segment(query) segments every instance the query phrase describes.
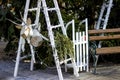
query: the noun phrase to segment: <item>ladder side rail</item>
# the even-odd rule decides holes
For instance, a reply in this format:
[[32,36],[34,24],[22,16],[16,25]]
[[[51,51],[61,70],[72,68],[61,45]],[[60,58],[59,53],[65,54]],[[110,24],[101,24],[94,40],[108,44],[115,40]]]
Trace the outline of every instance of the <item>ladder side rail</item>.
[[30,0],[26,0],[26,4],[24,12],[23,21],[22,25],[26,25],[26,23],[25,23],[27,20],[28,11],[29,7]]
[[110,13],[112,6],[113,0],[110,0],[109,2],[107,11],[105,20],[104,24],[103,29],[106,29],[107,24]]
[[[47,24],[48,34],[50,37],[51,42],[51,46],[53,46],[55,48],[54,38],[51,25],[50,20],[50,19],[47,9],[48,9],[46,3],[46,1],[44,0],[42,0],[42,5],[43,3],[42,7],[43,5],[43,9],[46,21]],[[53,48],[53,50],[54,50],[54,49]]]
[[30,70],[33,71],[33,68],[35,61],[36,63],[35,58],[35,53],[32,45],[29,43],[30,48],[31,52],[31,56],[32,54],[31,59],[31,63]]
[[[103,28],[104,29],[106,29],[107,24],[109,16],[112,6],[112,4],[113,0],[110,0],[108,1],[109,5],[108,3],[107,8],[108,6],[107,11],[104,22],[103,25],[104,23]],[[103,41],[99,41],[98,48],[101,48],[102,44],[101,46],[102,42]],[[102,35],[104,35],[103,33]]]
[[[110,0],[105,3],[107,4],[104,3],[102,3],[106,5],[103,7],[108,9],[107,10],[103,24],[102,29],[106,29],[107,24],[110,12],[112,5],[113,0]],[[99,49],[102,45],[101,46],[102,42],[102,40],[101,42],[100,40],[98,45],[97,45]],[[96,26],[99,27],[100,27],[100,23],[99,23],[100,19],[99,22],[98,20],[99,25]],[[102,12],[101,14],[103,15]],[[99,29],[98,27],[97,29]],[[103,33],[102,35],[104,35]],[[109,3],[107,3],[107,2],[108,2]],[[100,18],[100,17],[99,16],[99,18]],[[101,18],[102,18],[102,17],[101,16]]]
[[107,4],[103,3],[100,13],[100,14],[99,18],[96,24],[96,27],[94,28],[99,29],[100,27],[101,22],[103,15],[103,14],[105,10],[105,5]]
[[14,77],[16,77],[18,72],[18,68],[20,59],[21,53],[22,42],[23,38],[20,36],[19,44],[18,47],[16,60],[14,71]]
[[62,30],[64,35],[67,35],[66,31],[62,17],[58,4],[57,0],[53,0],[54,4],[57,9],[57,13],[59,21],[62,27]]
[[[20,60],[21,53],[22,41],[23,40],[22,36],[20,36],[20,40],[19,41],[17,54],[15,66],[14,71],[14,77],[16,77],[18,72],[18,68]],[[26,24],[25,22],[27,21],[28,10],[29,6],[30,0],[27,0],[26,3],[25,10],[24,11],[23,22],[22,23],[23,27],[21,28],[24,28]],[[21,35],[22,31],[22,29],[20,33]]]
[[40,14],[41,4],[41,0],[38,0],[37,4],[38,2],[37,7],[36,16],[35,25],[36,23],[35,27],[36,26],[35,28],[39,29],[39,22]]
[[[103,23],[101,23],[104,12],[105,11],[106,3],[104,2],[102,6],[99,18],[97,22],[96,27],[97,30],[100,29],[101,25],[99,25]],[[99,41],[99,44],[96,46],[101,47],[101,43],[103,42]]]
[[63,80],[63,77],[61,69],[60,64],[58,57],[56,47],[55,49],[55,45],[54,36],[53,35],[51,26],[49,16],[47,9],[47,6],[45,0],[42,0],[42,4],[44,5],[42,5],[44,9],[44,13],[47,25],[48,33],[48,34],[50,38],[51,46],[52,46],[53,54],[56,65],[58,73],[59,80]]

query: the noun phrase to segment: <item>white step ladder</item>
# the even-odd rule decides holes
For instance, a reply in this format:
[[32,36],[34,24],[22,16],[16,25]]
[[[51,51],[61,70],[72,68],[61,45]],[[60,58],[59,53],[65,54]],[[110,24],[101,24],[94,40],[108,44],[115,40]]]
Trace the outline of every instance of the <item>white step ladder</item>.
[[[31,24],[30,26],[37,26],[37,28],[39,23],[40,8],[42,7],[45,17],[47,25],[48,32],[48,36],[49,36],[53,52],[53,54],[54,58],[58,73],[59,80],[63,80],[63,77],[60,65],[66,62],[66,61],[70,61],[70,59],[73,64],[74,74],[76,76],[78,76],[79,75],[76,68],[75,60],[72,58],[70,58],[60,62],[59,59],[57,52],[56,45],[55,47],[54,33],[52,29],[59,28],[61,28],[63,33],[63,34],[67,36],[65,27],[64,26],[64,25],[60,11],[57,1],[58,0],[53,0],[54,6],[56,7],[52,8],[48,8],[47,5],[46,1],[44,0],[38,0],[38,4],[37,8],[35,8],[29,9],[30,0],[27,0],[26,3],[25,11],[24,16],[24,20],[23,18],[24,22],[23,21],[22,25],[25,25],[24,28],[25,26],[26,28],[26,21],[27,19],[28,11],[32,11],[36,10],[37,11],[36,13],[36,17],[35,24]],[[20,58],[22,43],[22,38],[23,40],[22,35],[20,38],[18,50],[16,61],[15,69],[14,74],[15,78],[17,75],[18,69]],[[51,24],[49,15],[49,11],[56,11],[59,22],[59,24],[54,26]],[[34,57],[34,53],[33,46],[30,44],[32,56],[31,63],[31,70],[33,70],[33,65],[35,61]]]
[[106,29],[107,24],[110,13],[112,6],[113,0],[105,0],[105,2],[103,2],[103,3],[100,14],[99,18],[95,27],[97,29]]
[[[96,29],[106,29],[107,24],[109,17],[111,9],[113,4],[112,5],[113,1],[114,0],[106,0],[103,2],[103,6],[102,4],[100,15],[96,25],[95,26]],[[99,44],[97,46],[100,48],[102,45],[101,46],[102,42],[103,41],[99,41]],[[105,34],[101,34],[101,36],[103,35]]]
[[[53,36],[54,32],[53,33],[52,29],[61,27],[63,34],[67,36],[65,27],[64,26],[64,25],[60,11],[57,1],[58,0],[53,0],[54,6],[56,7],[52,8],[48,8],[45,0],[42,0],[42,3],[45,17],[47,25],[48,33],[50,40],[53,52],[53,54],[56,65],[58,73],[59,80],[63,80],[63,76],[61,70],[60,64],[62,64],[66,62],[66,61],[70,61],[71,60],[73,64],[74,74],[76,76],[78,76],[78,74],[75,63],[74,59],[70,58],[63,61],[59,62],[59,58],[57,52],[57,50],[55,45],[54,34]],[[48,13],[50,12],[48,11],[56,11],[59,22],[59,24],[54,26],[52,26],[50,22],[50,18]]]
[[[19,63],[22,58],[21,56],[20,58],[22,51],[25,51],[23,49],[25,45],[25,40],[21,35],[23,34],[27,37],[29,34],[29,32],[26,33],[28,34],[27,36],[25,32],[24,34],[25,30],[27,30],[29,28],[33,29],[32,28],[34,25],[34,28],[38,28],[39,24],[38,26],[39,22],[40,8],[41,4],[41,0],[38,0],[37,5],[37,7],[35,8],[29,9],[29,6],[30,0],[27,0],[26,2],[26,6],[25,7],[23,19],[21,33],[20,34],[20,38],[19,42],[18,46],[19,44],[17,54],[15,67],[14,72],[14,77],[16,77],[18,72]],[[33,70],[33,66],[35,61],[35,59],[34,55],[35,57],[33,47],[30,43],[29,39],[27,39],[28,43],[30,47],[31,53],[31,65],[30,70]],[[31,24],[31,22],[29,18],[28,17],[28,12],[32,12],[30,11],[36,11],[36,18],[34,24]]]
[[[99,18],[96,25],[95,26],[96,29],[106,29],[107,24],[110,13],[111,9],[113,5],[113,0],[105,0],[103,3],[100,14]],[[100,55],[95,55],[96,60],[95,63],[95,70],[96,68],[97,63],[99,56]],[[98,41],[100,42],[96,45],[99,49],[100,48],[102,47],[102,41]],[[101,34],[100,36],[101,36],[105,34]],[[95,71],[94,72],[95,74]]]

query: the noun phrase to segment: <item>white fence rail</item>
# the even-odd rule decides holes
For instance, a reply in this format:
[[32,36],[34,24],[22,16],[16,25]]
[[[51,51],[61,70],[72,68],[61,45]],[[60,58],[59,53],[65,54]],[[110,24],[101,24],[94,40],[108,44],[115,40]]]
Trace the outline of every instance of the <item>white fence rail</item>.
[[74,20],[73,20],[69,23],[66,25],[66,29],[71,22],[72,24],[72,36],[74,47],[74,52],[75,60],[78,72],[79,71],[87,71],[88,73],[89,69],[89,61],[88,46],[88,23],[87,18],[81,22],[80,25],[84,23],[85,25],[85,30],[83,31],[76,31],[75,29]]

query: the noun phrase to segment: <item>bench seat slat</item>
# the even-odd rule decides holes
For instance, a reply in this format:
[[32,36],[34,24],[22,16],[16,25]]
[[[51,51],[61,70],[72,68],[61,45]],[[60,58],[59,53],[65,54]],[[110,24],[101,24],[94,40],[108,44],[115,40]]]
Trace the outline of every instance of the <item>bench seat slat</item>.
[[120,28],[115,28],[113,29],[106,29],[102,30],[104,29],[92,30],[88,30],[88,33],[91,34],[95,34],[106,33],[119,32],[120,32]]
[[100,55],[109,54],[113,54],[120,53],[120,46],[115,46],[117,47],[107,47],[97,48],[96,50],[96,54]]
[[119,35],[114,35],[102,36],[90,36],[89,39],[91,41],[100,40],[98,41],[102,40],[106,40],[115,39],[120,39],[120,35],[118,34]]

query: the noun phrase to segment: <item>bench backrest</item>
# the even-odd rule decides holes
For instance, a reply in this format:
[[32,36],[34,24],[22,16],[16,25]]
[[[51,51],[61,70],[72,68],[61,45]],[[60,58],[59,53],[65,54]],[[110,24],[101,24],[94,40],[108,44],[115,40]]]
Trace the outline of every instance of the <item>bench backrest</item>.
[[[116,39],[120,39],[120,28],[116,28],[112,29],[108,29],[102,30],[103,29],[95,30],[89,30],[89,41],[98,41],[107,40]],[[96,45],[98,44],[93,45],[96,46],[96,50],[95,53],[99,55],[107,54],[111,54],[116,53],[114,54],[119,53],[120,53],[120,46],[116,46],[112,47],[114,46],[110,47],[100,47]]]
[[[102,30],[104,29],[94,30],[89,30],[88,34],[89,32],[89,40],[91,41],[100,40],[98,41],[103,40],[116,39],[120,39],[120,34],[117,33],[120,33],[120,28],[115,28],[113,29],[108,29]],[[111,35],[101,35],[100,37],[100,34],[105,34],[106,33],[115,33]]]

